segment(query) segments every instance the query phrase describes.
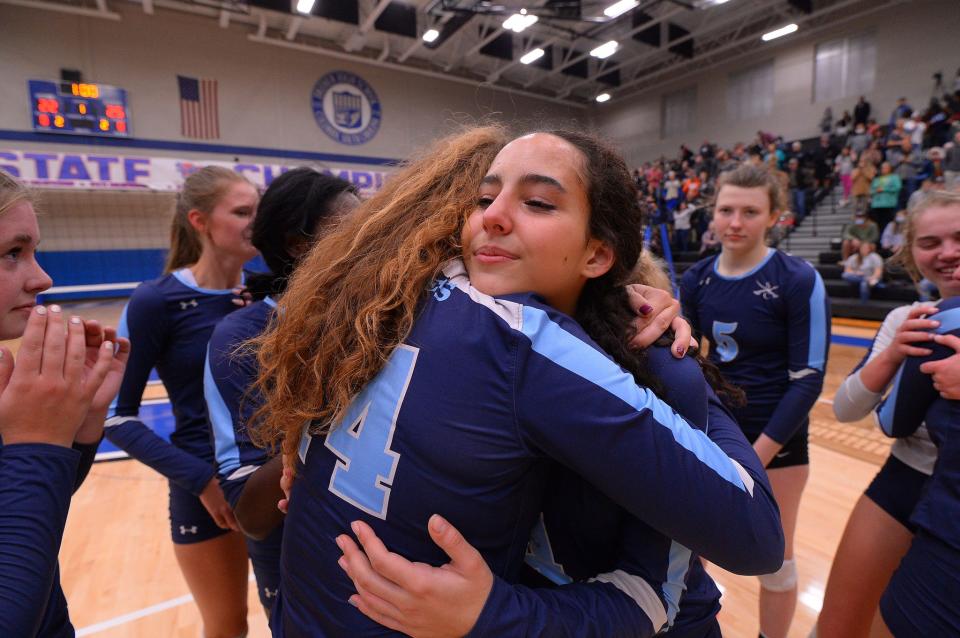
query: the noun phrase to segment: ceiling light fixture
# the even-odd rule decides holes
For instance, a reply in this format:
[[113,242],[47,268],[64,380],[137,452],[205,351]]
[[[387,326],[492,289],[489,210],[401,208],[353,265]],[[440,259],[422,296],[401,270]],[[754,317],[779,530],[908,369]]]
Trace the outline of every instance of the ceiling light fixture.
[[536,15],[528,14],[526,9],[521,9],[520,13],[513,14],[503,22],[503,28],[510,30],[516,33],[520,33],[537,22],[539,18]]
[[526,65],[530,64],[538,60],[543,57],[545,53],[544,49],[540,48],[536,48],[527,53],[520,58],[520,62]]
[[431,43],[435,41],[439,36],[439,31],[431,28],[423,34],[422,39],[424,42]]
[[798,30],[798,24],[792,23],[783,27],[767,33],[762,36],[762,41],[767,42],[776,39],[795,32]]
[[298,0],[296,7],[296,11],[302,14],[309,15],[314,7],[315,0]]
[[618,44],[616,40],[611,40],[597,47],[590,51],[591,56],[601,59],[607,58],[613,55],[618,49]]
[[608,18],[615,18],[629,11],[639,5],[639,0],[620,0],[606,8],[603,12]]
[[611,97],[611,95],[610,94],[605,92],[596,96],[595,100],[599,103],[603,103],[609,101]]

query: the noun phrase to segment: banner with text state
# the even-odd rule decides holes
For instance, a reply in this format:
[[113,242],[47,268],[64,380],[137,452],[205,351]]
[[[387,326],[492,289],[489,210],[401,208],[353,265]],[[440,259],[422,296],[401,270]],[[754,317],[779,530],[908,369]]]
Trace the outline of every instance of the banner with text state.
[[298,166],[310,166],[321,172],[337,176],[354,184],[363,197],[367,197],[380,188],[387,174],[383,171],[327,166],[309,162],[288,165],[233,162],[218,160],[186,160],[164,157],[124,156],[108,153],[59,153],[35,151],[0,150],[0,169],[9,173],[30,186],[45,188],[76,188],[80,189],[177,191],[187,176],[204,166],[211,165],[226,167],[244,175],[262,191],[280,174]]

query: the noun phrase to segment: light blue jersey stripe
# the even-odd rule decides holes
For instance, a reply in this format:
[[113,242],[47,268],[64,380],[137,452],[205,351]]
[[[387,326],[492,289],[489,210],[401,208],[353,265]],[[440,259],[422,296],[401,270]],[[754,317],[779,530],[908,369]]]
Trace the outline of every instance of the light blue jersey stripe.
[[598,351],[563,329],[551,320],[545,311],[524,305],[522,331],[532,342],[532,349],[561,367],[602,388],[631,406],[638,411],[649,410],[656,423],[668,429],[677,443],[692,453],[699,460],[741,491],[749,492],[733,461],[701,431],[690,426],[666,404],[648,389],[637,386],[632,377]]
[[815,280],[809,303],[810,329],[808,359],[808,367],[821,371],[825,369],[828,322],[827,312],[825,304],[825,286],[819,273],[814,271]]
[[929,317],[928,318],[940,321],[940,325],[933,331],[939,334],[945,334],[960,329],[960,308],[955,308],[943,311]]
[[[200,287],[187,267],[179,270],[172,272],[172,276],[185,286],[199,293],[214,295],[223,295],[232,294],[232,289],[208,289]],[[241,285],[246,276],[241,274]]]
[[685,580],[692,554],[691,550],[673,540],[670,548],[666,582],[661,586],[667,606],[668,627],[672,625],[678,612],[682,595],[686,588]]
[[892,389],[887,398],[877,411],[877,417],[878,423],[884,433],[888,436],[893,437],[893,430],[894,418],[896,411],[896,400],[899,392],[904,366],[901,365],[894,379]]
[[208,346],[204,364],[204,393],[209,418],[214,439],[215,452],[220,474],[226,475],[240,467],[239,448],[236,441],[232,417],[228,408],[225,403],[213,377],[210,365],[210,354]]

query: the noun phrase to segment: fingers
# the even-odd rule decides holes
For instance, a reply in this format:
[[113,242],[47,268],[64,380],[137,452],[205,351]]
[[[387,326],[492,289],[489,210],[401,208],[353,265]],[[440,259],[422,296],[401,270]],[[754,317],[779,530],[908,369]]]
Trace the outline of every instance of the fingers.
[[949,347],[960,354],[960,337],[951,334],[943,335],[938,334],[933,337],[934,341],[939,344]]
[[114,353],[113,343],[109,341],[104,341],[101,345],[97,355],[97,359],[86,380],[86,386],[85,391],[89,393],[91,399],[103,383],[111,367]]
[[675,358],[683,358],[687,351],[693,341],[692,336],[692,329],[689,323],[683,318],[678,316],[672,321],[671,326],[675,335],[675,339],[670,349]]
[[631,308],[637,313],[644,316],[648,315],[653,311],[653,307],[644,295],[642,291],[647,287],[639,284],[631,284],[626,287]]
[[[283,500],[289,501],[293,485],[294,477],[292,468],[285,466],[283,469],[280,484],[281,489],[285,495],[286,498]],[[286,459],[284,456],[284,462]]]
[[348,535],[344,534],[337,537],[336,541],[343,554],[338,563],[351,579],[358,590],[363,590],[379,598],[385,602],[390,601],[390,606],[404,597],[404,590],[390,579],[386,577],[371,564],[370,557],[362,551]]
[[115,348],[114,357],[118,360],[125,366],[129,358],[131,351],[131,344],[130,340],[124,337],[115,337],[115,339],[110,339],[110,329],[108,329],[106,333],[107,339],[116,343]]
[[1,395],[6,388],[14,369],[14,359],[12,354],[8,348],[0,348],[0,393]]
[[[351,526],[360,543],[373,570],[378,574],[403,588],[414,593],[419,590],[415,564],[400,555],[390,552],[369,526],[361,521],[354,521]],[[384,592],[374,592],[384,597]]]
[[79,317],[73,316],[67,323],[67,338],[65,358],[63,373],[65,380],[72,385],[81,383],[85,363],[87,337],[83,323]]
[[277,505],[278,510],[285,514],[288,514],[289,504],[289,499],[286,498],[278,500]]
[[406,633],[404,632],[405,626],[396,619],[404,616],[398,611],[392,613],[391,609],[397,609],[381,599],[366,591],[362,587],[357,587],[359,593],[350,597],[349,602],[356,607],[362,613],[376,622],[390,629]]
[[927,304],[925,305],[920,305],[912,308],[908,314],[908,320],[935,314],[938,312],[938,308],[933,305]]
[[630,342],[630,346],[637,349],[647,348],[654,343],[668,330],[673,319],[677,315],[669,315],[661,313],[648,320],[638,318],[633,321],[633,325],[637,330],[637,332]]
[[63,323],[61,310],[59,306],[55,304],[48,307],[49,315],[46,324],[40,373],[44,375],[49,375],[55,378],[62,378],[66,346],[66,333]]
[[898,333],[924,331],[925,334],[939,327],[940,322],[932,319],[916,318],[905,321],[898,329]]
[[473,546],[469,544],[459,531],[451,524],[438,514],[434,514],[429,518],[428,527],[431,538],[450,558],[452,563],[456,566],[467,569],[473,566],[479,561],[483,562],[482,556]]
[[95,320],[87,320],[83,322],[87,348],[88,347],[99,347],[103,340],[108,337],[105,336],[103,327]]
[[234,531],[241,531],[237,520],[233,511],[229,506],[224,506],[222,514],[222,518],[226,529],[230,529]]
[[40,374],[46,326],[48,319],[48,310],[43,306],[38,305],[31,313],[26,326],[18,353],[16,370],[20,373],[32,376]]

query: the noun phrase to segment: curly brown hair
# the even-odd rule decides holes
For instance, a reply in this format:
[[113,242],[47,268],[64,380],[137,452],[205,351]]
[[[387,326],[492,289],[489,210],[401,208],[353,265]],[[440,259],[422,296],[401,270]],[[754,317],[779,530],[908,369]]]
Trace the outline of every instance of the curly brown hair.
[[475,195],[490,164],[509,138],[500,126],[485,126],[441,139],[394,172],[383,188],[332,231],[317,242],[294,273],[278,306],[277,319],[272,328],[251,343],[258,351],[260,373],[256,387],[265,400],[253,418],[252,439],[260,445],[275,446],[283,441],[285,453],[292,452],[305,423],[314,423],[314,432],[328,431],[348,407],[352,399],[382,367],[393,350],[408,335],[424,292],[446,262],[460,255],[459,238],[464,221],[476,206]]

